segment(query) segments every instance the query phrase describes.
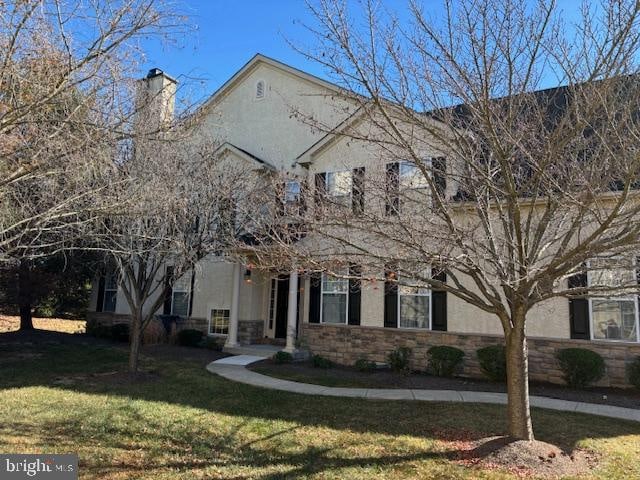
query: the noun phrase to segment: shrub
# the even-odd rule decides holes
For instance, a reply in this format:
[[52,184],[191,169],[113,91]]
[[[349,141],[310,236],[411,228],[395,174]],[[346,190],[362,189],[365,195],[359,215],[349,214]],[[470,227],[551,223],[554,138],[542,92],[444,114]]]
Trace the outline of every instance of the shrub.
[[316,368],[321,368],[325,369],[332,368],[334,363],[330,360],[326,358],[319,355],[313,355],[312,360],[312,365]]
[[556,356],[565,381],[570,387],[581,388],[597,381],[602,378],[605,372],[605,366],[604,359],[597,353],[587,349],[577,348],[570,348],[557,351]]
[[105,325],[99,324],[96,322],[88,322],[86,328],[86,332],[87,334],[97,338],[111,338],[111,327]]
[[491,345],[477,350],[476,352],[480,365],[482,371],[490,380],[500,382],[505,382],[507,377],[505,347],[502,345]]
[[166,331],[161,321],[157,320],[151,320],[143,332],[142,340],[142,344],[149,345],[164,343],[166,335]]
[[218,351],[222,351],[224,344],[224,340],[219,337],[205,337],[202,342],[202,346],[207,349]]
[[117,341],[124,342],[129,342],[129,335],[130,329],[128,324],[122,323],[118,323],[110,326],[110,335],[112,339]]
[[465,355],[463,351],[457,348],[449,346],[433,346],[427,351],[428,365],[428,369],[433,375],[444,377],[451,377],[461,363],[464,356]]
[[290,353],[283,351],[277,351],[272,357],[272,361],[273,359],[274,363],[279,364],[289,363],[293,362],[293,357]]
[[191,329],[184,329],[177,332],[177,341],[179,345],[193,347],[198,346],[203,336],[203,332],[199,330]]
[[376,370],[377,366],[375,362],[368,360],[364,358],[361,358],[356,361],[354,365],[356,369],[362,372],[371,372],[375,370]]
[[410,371],[410,358],[412,354],[412,349],[408,347],[399,347],[394,350],[388,354],[387,358],[390,366],[393,371],[407,373]]
[[637,356],[631,364],[628,365],[627,371],[628,375],[629,383],[638,389],[640,389],[640,356]]

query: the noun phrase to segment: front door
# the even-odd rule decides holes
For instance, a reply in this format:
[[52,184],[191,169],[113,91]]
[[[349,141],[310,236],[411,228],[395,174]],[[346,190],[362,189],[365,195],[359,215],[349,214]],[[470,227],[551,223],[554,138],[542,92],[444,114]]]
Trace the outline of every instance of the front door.
[[287,331],[288,294],[289,290],[289,275],[282,275],[278,277],[277,288],[276,315],[275,313],[275,338],[285,339]]

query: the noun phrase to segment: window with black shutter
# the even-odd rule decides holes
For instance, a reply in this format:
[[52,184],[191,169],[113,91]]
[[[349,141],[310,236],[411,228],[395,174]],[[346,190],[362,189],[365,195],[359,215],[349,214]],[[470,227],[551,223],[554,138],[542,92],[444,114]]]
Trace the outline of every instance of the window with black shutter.
[[394,162],[386,165],[386,194],[385,211],[386,215],[398,215],[400,203],[399,190],[399,162]]
[[326,173],[316,173],[315,176],[314,204],[315,208],[315,212],[316,218],[321,217],[326,195]]
[[355,264],[351,264],[349,270],[350,280],[349,278],[348,308],[348,325],[360,325],[361,307],[361,280],[360,278],[362,271],[360,266]]
[[309,311],[309,323],[320,323],[321,294],[322,290],[322,277],[321,273],[312,273],[310,276],[310,289],[309,296],[310,294]]
[[[583,297],[571,297],[569,301],[570,331],[570,337],[573,339],[590,339],[590,330],[589,303],[588,299]],[[568,278],[568,284],[569,288],[587,288],[587,272],[581,272]]]
[[443,157],[437,157],[432,159],[432,168],[434,185],[436,190],[441,197],[445,197],[446,193],[446,159]]
[[364,199],[365,167],[359,167],[352,170],[352,210],[355,215],[361,215],[364,211]]
[[392,265],[388,265],[385,269],[384,300],[384,327],[389,328],[398,328],[398,294],[397,275],[396,268]]
[[[432,308],[432,330],[443,331],[447,331],[447,291],[440,289],[434,287],[431,294]],[[446,274],[443,270],[439,272],[433,271],[433,278],[441,282],[446,283]]]

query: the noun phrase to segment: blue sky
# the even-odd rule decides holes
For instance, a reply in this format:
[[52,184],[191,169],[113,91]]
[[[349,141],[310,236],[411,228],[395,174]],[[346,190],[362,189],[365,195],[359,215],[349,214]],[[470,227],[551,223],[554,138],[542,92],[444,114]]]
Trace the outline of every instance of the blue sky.
[[[318,65],[306,60],[289,46],[285,39],[304,44],[308,44],[313,41],[311,34],[304,29],[302,24],[313,24],[313,20],[303,0],[175,0],[190,17],[194,30],[177,45],[163,45],[158,41],[147,41],[144,46],[147,56],[141,76],[151,67],[157,67],[189,84],[191,100],[198,100],[211,94],[240,68],[256,53],[261,53],[318,76],[327,78],[326,72]],[[574,14],[581,0],[558,0],[559,6],[569,15]],[[384,5],[392,9],[401,9],[406,4],[406,0],[383,0]],[[442,0],[423,0],[426,8],[437,9],[432,12],[436,15]],[[358,0],[352,0],[353,9],[358,9]],[[526,3],[534,0],[522,0]]]

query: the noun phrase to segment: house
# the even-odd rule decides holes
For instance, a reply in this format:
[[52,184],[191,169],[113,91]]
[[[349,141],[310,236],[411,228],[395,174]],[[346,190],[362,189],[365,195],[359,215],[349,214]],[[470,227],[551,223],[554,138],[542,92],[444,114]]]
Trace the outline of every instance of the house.
[[[178,280],[165,300],[163,313],[181,316],[180,328],[196,328],[224,341],[226,350],[234,353],[239,347],[261,342],[272,342],[292,353],[300,346],[340,363],[353,364],[359,357],[383,362],[388,352],[401,345],[412,347],[414,368],[425,369],[426,350],[433,345],[455,345],[467,352],[465,373],[472,375],[480,373],[474,351],[481,347],[502,342],[502,327],[496,317],[441,291],[392,289],[383,281],[364,282],[307,274],[303,271],[271,272],[255,266],[228,263],[223,257],[210,255],[192,273]],[[295,112],[311,115],[318,124],[339,128],[357,114],[355,106],[327,101],[339,88],[331,83],[261,55],[256,55],[206,101],[202,107],[204,128],[218,129],[222,138],[219,154],[250,167],[288,173],[290,179],[285,186],[285,200],[299,197],[302,181],[315,186],[334,198],[347,197],[359,209],[358,191],[363,179],[373,171],[395,170],[400,181],[413,182],[411,166],[400,161],[385,163],[379,158],[373,161],[371,151],[342,137],[329,135],[300,121]],[[553,355],[557,349],[580,345],[593,349],[604,357],[608,367],[607,385],[626,386],[625,364],[640,353],[638,302],[636,297],[597,300],[569,299],[558,297],[542,303],[531,313],[528,322],[531,379],[561,382],[561,376]],[[107,275],[95,283],[88,320],[112,323],[126,321],[128,312],[114,277]],[[172,83],[172,79],[156,68],[146,81],[154,88]],[[426,152],[435,166],[441,159],[440,152]],[[443,185],[453,197],[456,185]],[[607,323],[612,316],[616,318],[616,329]],[[408,302],[414,305],[412,309],[401,308]]]

